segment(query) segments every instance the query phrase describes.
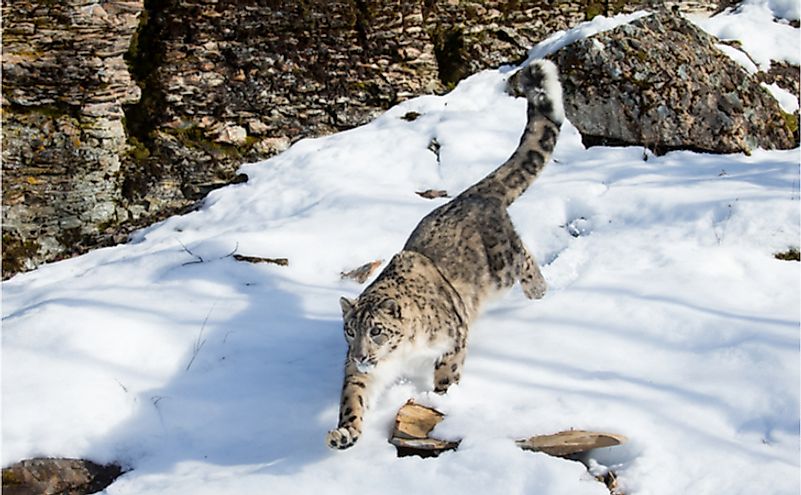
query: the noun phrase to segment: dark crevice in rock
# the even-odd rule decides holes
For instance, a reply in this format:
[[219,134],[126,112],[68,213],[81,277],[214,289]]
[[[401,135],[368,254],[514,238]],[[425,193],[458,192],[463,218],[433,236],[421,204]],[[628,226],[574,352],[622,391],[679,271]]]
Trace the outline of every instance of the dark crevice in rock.
[[165,99],[155,74],[164,57],[159,41],[159,25],[169,1],[145,0],[139,26],[131,41],[130,47],[125,57],[132,77],[141,90],[142,96],[137,103],[123,106],[125,117],[124,122],[130,148],[123,170],[122,195],[126,201],[134,201],[146,193],[149,183],[160,178],[160,168],[153,163],[154,147],[153,130],[156,126],[156,115],[166,107]]
[[463,30],[461,27],[447,26],[439,26],[434,31],[432,38],[438,69],[438,76],[440,81],[446,87],[451,88],[462,79],[469,75],[468,58]]
[[618,147],[641,146],[657,156],[661,156],[673,151],[689,151],[701,153],[715,153],[715,150],[705,149],[690,145],[684,146],[673,146],[656,143],[631,142],[618,139],[613,137],[592,135],[581,133],[582,143],[585,148],[596,146]]
[[354,26],[359,42],[365,53],[370,53],[370,46],[368,33],[371,22],[371,17],[368,4],[365,0],[355,0],[355,21]]

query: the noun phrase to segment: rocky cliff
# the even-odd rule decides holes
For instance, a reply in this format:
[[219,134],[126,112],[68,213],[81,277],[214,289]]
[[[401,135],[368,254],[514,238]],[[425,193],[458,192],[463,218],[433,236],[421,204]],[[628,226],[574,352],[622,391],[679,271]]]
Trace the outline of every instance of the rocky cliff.
[[[399,101],[419,94],[446,91],[460,79],[480,69],[521,61],[531,46],[553,32],[597,15],[652,6],[653,1],[541,0],[467,2],[456,0],[333,1],[213,0],[114,1],[110,0],[27,0],[3,4],[3,276],[98,246],[124,240],[129,230],[193,206],[212,189],[243,179],[235,174],[240,163],[270,157],[296,140],[361,125]],[[715,1],[660,2],[709,11],[718,7]]]
[[132,79],[123,57],[129,48],[131,36],[138,27],[142,1],[104,1],[66,0],[57,2],[5,2],[2,7],[3,29],[2,161],[3,165],[3,269],[4,275],[95,245],[99,234],[126,219],[127,215],[121,204],[119,181],[127,147],[123,105],[138,102],[141,90]]

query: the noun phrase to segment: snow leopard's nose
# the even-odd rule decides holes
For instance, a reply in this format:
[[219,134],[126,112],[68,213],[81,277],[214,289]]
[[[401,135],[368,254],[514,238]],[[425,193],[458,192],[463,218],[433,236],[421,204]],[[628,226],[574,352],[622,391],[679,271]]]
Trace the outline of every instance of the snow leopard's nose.
[[374,362],[366,356],[354,356],[354,363],[358,371],[362,373],[366,373],[372,370],[376,363]]

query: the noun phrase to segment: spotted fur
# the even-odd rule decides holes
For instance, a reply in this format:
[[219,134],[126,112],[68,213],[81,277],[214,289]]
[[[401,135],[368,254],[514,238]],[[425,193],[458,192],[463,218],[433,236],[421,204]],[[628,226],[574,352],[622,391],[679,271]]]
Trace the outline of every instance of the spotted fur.
[[515,230],[506,208],[525,191],[541,171],[552,154],[564,116],[560,86],[555,66],[548,61],[538,60],[527,66],[517,80],[528,101],[527,124],[517,148],[509,159],[486,177],[422,219],[407,241],[402,251],[395,255],[375,281],[355,300],[341,299],[345,334],[348,345],[338,427],[327,434],[326,443],[333,448],[344,449],[353,445],[361,434],[364,415],[373,394],[413,360],[429,360],[434,371],[433,389],[441,394],[460,380],[469,324],[477,315],[483,302],[491,295],[519,281],[527,298],[538,299],[545,294],[546,284],[533,257],[526,249]]

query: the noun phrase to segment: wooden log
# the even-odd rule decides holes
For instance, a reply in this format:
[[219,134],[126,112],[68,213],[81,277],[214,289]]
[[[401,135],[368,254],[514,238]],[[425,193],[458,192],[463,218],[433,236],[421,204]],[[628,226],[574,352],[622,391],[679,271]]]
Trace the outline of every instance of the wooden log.
[[525,450],[543,452],[552,456],[563,457],[569,456],[595,449],[619,445],[627,441],[626,437],[616,434],[578,430],[567,430],[555,434],[534,436],[523,440],[519,440],[515,442],[519,447]]

